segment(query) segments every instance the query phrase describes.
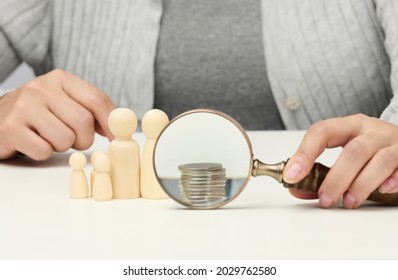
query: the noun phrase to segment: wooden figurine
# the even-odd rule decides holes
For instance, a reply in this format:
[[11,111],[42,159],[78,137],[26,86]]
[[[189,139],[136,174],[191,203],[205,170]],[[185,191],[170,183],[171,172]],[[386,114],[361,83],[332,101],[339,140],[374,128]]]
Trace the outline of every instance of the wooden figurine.
[[153,157],[154,149],[156,141],[162,130],[169,122],[168,116],[162,111],[157,109],[149,110],[143,117],[142,122],[142,130],[146,137],[146,141],[144,146],[142,158],[141,175],[141,194],[143,198],[152,199],[159,199],[168,198],[167,194],[163,190],[160,185],[156,177],[153,165]]
[[72,173],[70,177],[70,183],[69,187],[70,197],[74,199],[88,198],[88,184],[86,175],[84,171],[84,168],[87,163],[86,157],[83,153],[79,152],[75,152],[70,156],[69,161],[70,165],[73,169]]
[[140,198],[140,152],[138,144],[132,139],[132,135],[135,131],[137,127],[137,119],[136,115],[132,110],[125,108],[117,108],[111,112],[108,121],[109,127],[115,138],[109,145],[108,155],[110,159],[110,173],[113,190],[113,198],[120,199]]
[[[90,194],[92,197],[93,189],[93,184],[96,172],[96,171],[94,167],[94,160],[97,155],[101,154],[106,155],[103,151],[95,151],[91,156],[90,162],[93,167],[92,171],[90,175]],[[109,171],[108,169],[107,171]]]
[[95,178],[93,184],[93,191],[92,196],[95,201],[108,201],[112,199],[113,192],[112,189],[112,185],[110,176],[108,172],[110,165],[110,161],[108,156],[104,153],[98,153],[95,157],[93,161],[93,165],[95,169]]

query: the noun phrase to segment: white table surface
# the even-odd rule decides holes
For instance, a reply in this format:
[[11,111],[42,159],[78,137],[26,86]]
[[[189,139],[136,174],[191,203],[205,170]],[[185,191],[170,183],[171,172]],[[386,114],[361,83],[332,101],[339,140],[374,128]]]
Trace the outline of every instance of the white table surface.
[[[24,159],[16,159],[0,162],[0,259],[394,259],[398,258],[397,244],[398,228],[398,208],[380,206],[371,202],[357,210],[344,210],[341,205],[329,210],[319,208],[317,201],[303,201],[290,196],[287,190],[271,178],[262,177],[252,178],[244,191],[236,200],[218,210],[188,210],[170,199],[162,200],[135,199],[131,200],[113,200],[109,202],[96,202],[90,199],[76,200],[68,198],[68,187],[71,170],[68,163],[70,153],[56,154],[46,162],[35,162]],[[290,157],[301,142],[303,131],[277,132],[249,132],[255,157],[267,163],[275,163]],[[98,137],[92,147],[84,153],[89,157],[94,150],[107,150],[107,140]],[[337,157],[339,150],[331,150],[321,156],[320,161],[330,166]],[[142,133],[134,136],[141,145],[144,140]],[[91,170],[89,165],[86,170],[88,175]]]

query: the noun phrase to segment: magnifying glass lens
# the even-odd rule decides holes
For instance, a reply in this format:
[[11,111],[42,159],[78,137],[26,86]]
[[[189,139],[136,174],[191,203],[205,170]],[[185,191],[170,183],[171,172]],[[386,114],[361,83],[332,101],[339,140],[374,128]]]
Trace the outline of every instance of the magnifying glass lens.
[[248,137],[240,125],[230,117],[218,111],[200,110],[194,110],[183,114],[171,121],[158,138],[154,153],[154,166],[159,182],[167,194],[176,201],[190,208],[207,209],[219,207],[233,200],[242,191],[250,177],[252,165],[252,151]]

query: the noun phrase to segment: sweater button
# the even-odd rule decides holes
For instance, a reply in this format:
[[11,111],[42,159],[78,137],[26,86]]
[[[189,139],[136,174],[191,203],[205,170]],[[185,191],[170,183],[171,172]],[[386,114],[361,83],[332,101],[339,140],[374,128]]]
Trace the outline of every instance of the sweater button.
[[301,105],[301,101],[299,97],[297,96],[289,96],[286,100],[286,106],[292,111],[296,111]]

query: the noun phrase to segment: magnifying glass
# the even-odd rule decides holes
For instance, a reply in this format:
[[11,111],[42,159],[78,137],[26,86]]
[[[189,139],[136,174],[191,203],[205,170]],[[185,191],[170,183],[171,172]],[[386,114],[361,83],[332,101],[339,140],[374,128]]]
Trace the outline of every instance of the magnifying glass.
[[[205,109],[196,109],[182,114],[173,119],[163,130],[156,141],[154,152],[154,170],[161,187],[173,200],[187,207],[194,209],[211,209],[220,207],[234,200],[243,190],[249,181],[250,177],[264,175],[272,177],[287,188],[293,188],[316,193],[330,168],[319,163],[315,163],[308,176],[296,184],[288,184],[284,182],[282,176],[286,161],[275,164],[266,164],[254,158],[250,141],[245,131],[238,122],[226,114],[215,110]],[[368,199],[385,204],[398,205],[398,194],[382,194],[375,190]]]

